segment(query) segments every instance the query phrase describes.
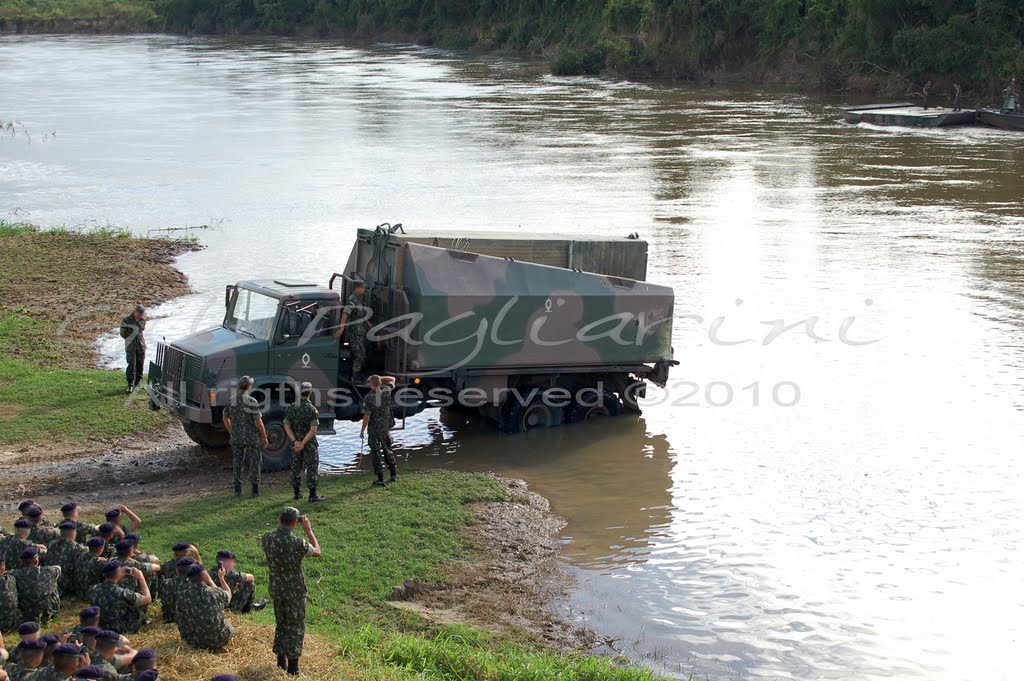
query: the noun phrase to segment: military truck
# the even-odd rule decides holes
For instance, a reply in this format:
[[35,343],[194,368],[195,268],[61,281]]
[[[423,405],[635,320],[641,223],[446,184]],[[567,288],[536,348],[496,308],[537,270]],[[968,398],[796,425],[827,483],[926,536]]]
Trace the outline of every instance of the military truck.
[[230,444],[221,418],[241,375],[253,376],[269,439],[263,462],[267,471],[286,469],[291,456],[282,421],[301,381],[313,383],[323,432],[332,433],[336,421],[358,421],[367,387],[351,370],[350,333],[335,337],[357,281],[368,286],[361,307],[350,309],[346,326],[361,323],[367,327],[367,372],[396,376],[395,415],[402,418],[432,407],[478,411],[507,433],[619,415],[625,410],[637,411],[648,381],[664,387],[673,361],[672,340],[673,290],[646,282],[647,244],[635,234],[623,239],[498,232],[405,232],[401,225],[359,229],[345,269],[331,276],[326,286],[287,278],[244,281],[225,287],[225,316],[221,325],[169,343],[160,343],[148,373],[151,407],[171,409],[193,441],[212,449]]

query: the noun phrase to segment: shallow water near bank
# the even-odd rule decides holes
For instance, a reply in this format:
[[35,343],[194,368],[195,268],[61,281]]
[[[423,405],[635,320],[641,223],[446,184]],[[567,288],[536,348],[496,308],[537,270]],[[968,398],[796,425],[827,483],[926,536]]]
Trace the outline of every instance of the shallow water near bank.
[[[780,92],[703,89],[547,76],[543,65],[396,46],[353,48],[335,43],[182,39],[162,36],[104,37],[0,37],[0,119],[19,121],[0,141],[0,210],[46,225],[117,224],[138,231],[208,224],[198,235],[209,248],[179,260],[198,293],[156,308],[149,344],[215,323],[221,313],[224,284],[255,275],[284,275],[325,280],[345,262],[355,229],[388,220],[413,228],[522,229],[622,235],[638,230],[651,244],[650,278],[676,289],[675,345],[680,366],[671,392],[653,391],[643,417],[507,438],[457,415],[421,414],[397,437],[405,464],[487,470],[523,478],[569,520],[564,561],[579,583],[564,605],[566,613],[614,640],[613,647],[662,671],[715,678],[878,679],[1010,679],[1020,645],[1024,582],[1020,451],[1024,451],[1024,207],[1024,137],[991,129],[900,130],[838,124],[830,100]],[[354,429],[343,427],[323,444],[325,464],[338,471],[367,466]],[[118,339],[110,337],[104,351],[116,361]]]

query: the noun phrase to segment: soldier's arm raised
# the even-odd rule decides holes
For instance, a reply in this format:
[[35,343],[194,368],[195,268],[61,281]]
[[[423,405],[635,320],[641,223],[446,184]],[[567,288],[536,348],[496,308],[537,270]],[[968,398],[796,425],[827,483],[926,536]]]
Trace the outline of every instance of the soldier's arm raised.
[[317,539],[311,527],[311,524],[307,516],[301,516],[301,522],[302,526],[309,540],[311,551],[310,555],[313,557],[321,557],[321,550]]
[[387,385],[394,385],[396,382],[396,378],[391,376],[381,376],[381,383]]
[[133,531],[137,530],[142,524],[141,519],[127,507],[121,504],[119,507],[121,511],[129,517],[130,521],[130,526]]
[[152,597],[147,583],[141,570],[133,569],[132,574],[136,579],[142,599],[141,606],[149,606],[152,602]]

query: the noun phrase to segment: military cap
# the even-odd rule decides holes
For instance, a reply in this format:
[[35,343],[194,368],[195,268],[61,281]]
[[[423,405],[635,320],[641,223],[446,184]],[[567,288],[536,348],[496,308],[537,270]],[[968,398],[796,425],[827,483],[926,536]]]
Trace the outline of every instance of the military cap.
[[217,552],[217,560],[231,560],[235,559],[235,555],[232,551],[228,550],[222,550]]
[[44,641],[48,647],[49,646],[57,645],[60,641],[59,637],[53,633],[47,633],[40,636],[39,640]]
[[110,560],[101,567],[100,570],[101,574],[108,575],[120,569],[121,565],[119,561],[115,560]]
[[172,547],[172,551],[177,552],[184,552],[190,549],[190,543],[186,542],[179,542]]
[[53,655],[56,657],[77,657],[81,654],[81,650],[78,645],[71,643],[62,643],[54,648]]
[[95,626],[87,626],[82,629],[80,633],[84,636],[96,638],[95,637],[99,634],[101,630]]
[[280,515],[280,519],[286,522],[292,522],[298,519],[300,515],[299,509],[292,507],[285,507]]
[[105,517],[108,521],[112,521],[120,517],[122,513],[119,508],[114,508],[106,512]]
[[145,307],[141,304],[137,304],[134,309],[135,312],[144,313],[145,311]]
[[229,674],[221,674],[211,678],[211,681],[241,681],[239,677],[235,675]]
[[120,553],[132,550],[134,547],[133,541],[125,539],[118,541],[115,545],[115,550]]
[[141,541],[141,537],[137,533],[132,532],[125,534],[125,540],[131,541],[134,545],[135,544]]
[[23,512],[27,509],[35,505],[34,500],[30,499],[26,499],[19,503],[18,508],[18,512]]
[[175,564],[175,568],[189,567],[197,563],[194,558],[187,556],[178,560]]
[[98,641],[113,641],[117,642],[120,641],[121,637],[116,631],[110,630],[101,630],[95,636]]
[[90,606],[80,610],[79,615],[80,619],[91,619],[100,616],[100,608],[97,606]]
[[63,531],[66,530],[76,530],[77,526],[75,522],[68,520],[60,522],[57,528]]
[[43,514],[43,509],[37,505],[33,505],[25,511],[25,516],[32,518],[40,518]]
[[200,564],[194,564],[187,570],[186,576],[190,579],[197,576],[201,576],[205,571],[205,568]]
[[110,522],[106,522],[101,524],[98,529],[101,534],[108,534],[114,531],[116,526]]
[[132,661],[157,660],[157,654],[155,650],[150,648],[145,648],[138,651],[134,656]]
[[23,561],[30,560],[38,556],[39,552],[39,548],[35,546],[31,546],[24,549],[19,555],[19,560]]
[[24,518],[18,518],[14,523],[14,527],[18,529],[32,529],[32,523],[28,519],[23,517]]
[[62,505],[60,510],[62,514],[66,515],[72,513],[78,506],[78,504],[74,502],[69,502]]
[[41,639],[32,639],[30,640],[22,640],[18,645],[21,650],[36,651],[43,651],[47,647],[47,643]]
[[244,375],[238,379],[238,387],[243,390],[248,388],[253,385],[253,378],[247,375]]
[[20,637],[33,634],[40,632],[40,623],[33,621],[27,621],[18,626],[17,631]]
[[313,391],[313,386],[311,382],[302,382],[300,385],[300,393],[304,394]]
[[105,546],[106,540],[101,537],[97,536],[93,536],[88,540],[86,544],[88,548],[95,548]]
[[135,681],[156,681],[159,677],[159,670],[155,668],[151,668],[142,672],[135,677]]
[[89,681],[100,680],[104,679],[106,676],[106,671],[102,668],[96,665],[90,665],[80,669],[75,672],[74,679],[84,679]]

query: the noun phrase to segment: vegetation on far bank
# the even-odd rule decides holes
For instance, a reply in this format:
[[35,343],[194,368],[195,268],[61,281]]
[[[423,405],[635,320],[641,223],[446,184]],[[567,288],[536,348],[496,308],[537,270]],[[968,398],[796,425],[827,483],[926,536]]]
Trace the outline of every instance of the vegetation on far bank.
[[942,91],[955,81],[986,97],[996,94],[1012,76],[1024,74],[1024,8],[1014,0],[570,0],[558,2],[497,2],[493,0],[351,0],[237,0],[0,0],[0,31],[77,30],[94,31],[155,30],[215,34],[260,33],[295,35],[351,35],[374,39],[410,39],[456,48],[511,51],[553,57],[553,71],[562,74],[593,74],[605,72],[631,77],[655,77],[692,80],[734,78],[837,89],[873,87],[894,95],[906,95],[931,78]]
[[67,229],[41,230],[31,224],[0,222],[0,327],[0,447],[9,448],[49,442],[78,442],[96,438],[113,438],[146,431],[169,421],[166,413],[149,411],[144,399],[126,403],[124,373],[96,369],[95,339],[114,328],[136,303],[153,304],[190,292],[186,280],[171,264],[176,255],[195,246],[189,243],[135,238],[126,231],[111,227],[99,227],[86,232]]

